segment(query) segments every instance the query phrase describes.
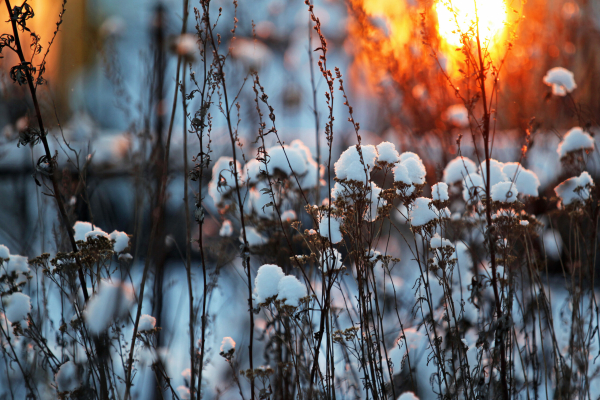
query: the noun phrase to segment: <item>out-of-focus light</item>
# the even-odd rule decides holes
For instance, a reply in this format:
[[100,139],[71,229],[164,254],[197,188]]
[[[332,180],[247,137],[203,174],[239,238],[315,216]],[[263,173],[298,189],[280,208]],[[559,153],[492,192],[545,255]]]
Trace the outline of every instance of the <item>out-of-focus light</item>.
[[504,0],[480,0],[476,2],[473,0],[438,0],[435,7],[438,18],[438,30],[440,35],[450,44],[456,46],[461,46],[461,34],[468,33],[472,27],[475,34],[477,27],[477,19],[479,22],[479,31],[480,37],[484,42],[492,40],[504,27],[507,16],[506,7]]

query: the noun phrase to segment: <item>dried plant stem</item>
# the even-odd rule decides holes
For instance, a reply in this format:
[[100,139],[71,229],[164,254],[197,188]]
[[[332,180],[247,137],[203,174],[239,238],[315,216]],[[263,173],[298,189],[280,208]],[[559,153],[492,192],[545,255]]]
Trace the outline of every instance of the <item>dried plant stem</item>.
[[[224,99],[224,108],[226,120],[232,148],[233,162],[233,171],[235,179],[235,189],[239,210],[242,231],[243,247],[241,254],[243,264],[247,274],[248,296],[248,310],[250,319],[249,330],[249,367],[253,371],[253,351],[254,329],[254,316],[252,302],[252,286],[251,269],[249,251],[249,246],[246,233],[246,227],[244,213],[244,204],[241,195],[241,191],[239,179],[241,173],[237,169],[236,138],[236,134],[234,134],[231,119],[231,109],[229,103],[224,70],[224,66],[225,58],[219,54],[219,48],[216,43],[209,17],[209,3],[202,3],[205,12],[206,24],[211,42],[218,70],[217,76],[221,83]],[[251,391],[251,399],[255,399],[255,384],[254,379],[250,379]]]
[[[35,111],[40,133],[40,138],[43,145],[46,159],[50,168],[50,174],[53,190],[53,195],[57,204],[63,225],[68,235],[72,250],[75,255],[75,259],[78,266],[78,277],[85,302],[89,302],[89,295],[87,290],[87,286],[81,263],[77,254],[78,251],[74,236],[74,233],[68,218],[63,200],[61,196],[57,175],[55,173],[57,166],[57,162],[52,157],[46,135],[42,116],[33,79],[29,69],[25,68],[25,73],[28,85]],[[17,23],[17,17],[14,13],[9,0],[5,0],[6,7],[9,15],[14,37],[17,54],[22,65],[26,62],[20,41]],[[104,399],[108,397],[108,390],[106,372],[106,365],[102,360],[98,360],[98,368],[100,376],[100,398]],[[103,344],[99,338],[95,338],[95,342],[97,353],[104,354],[104,349]]]
[[[477,79],[480,86],[483,109],[483,124],[482,128],[486,165],[486,171],[485,188],[486,196],[485,200],[486,204],[487,239],[488,243],[492,273],[492,284],[494,295],[497,318],[500,324],[504,324],[502,305],[498,289],[496,257],[495,250],[495,238],[491,212],[491,184],[490,180],[491,176],[490,132],[490,115],[492,111],[488,107],[485,84],[486,78],[486,70],[484,65],[485,61],[482,52],[479,31],[479,24],[477,24],[477,32],[476,37],[478,54],[479,68]],[[502,395],[504,400],[508,400],[509,396],[507,376],[506,344],[504,338],[504,326],[500,325],[496,331],[496,344],[499,345],[500,353],[500,372]]]

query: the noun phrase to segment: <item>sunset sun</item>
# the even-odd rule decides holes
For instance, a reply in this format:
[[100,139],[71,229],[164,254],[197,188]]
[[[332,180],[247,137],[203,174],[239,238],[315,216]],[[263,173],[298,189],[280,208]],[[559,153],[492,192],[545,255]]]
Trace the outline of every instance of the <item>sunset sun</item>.
[[461,46],[461,33],[467,33],[471,28],[476,29],[476,25],[477,17],[479,20],[479,30],[480,36],[483,41],[493,40],[496,35],[503,30],[506,19],[506,6],[504,0],[488,0],[475,2],[474,0],[439,0],[435,6],[438,19],[439,33],[449,44],[456,46]]

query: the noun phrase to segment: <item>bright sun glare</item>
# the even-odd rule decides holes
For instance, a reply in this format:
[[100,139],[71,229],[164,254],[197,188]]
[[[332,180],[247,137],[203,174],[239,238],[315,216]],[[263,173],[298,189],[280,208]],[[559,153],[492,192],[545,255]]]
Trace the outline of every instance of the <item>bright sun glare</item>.
[[[438,18],[439,30],[440,35],[450,44],[456,46],[461,46],[460,32],[465,33],[475,24],[476,14],[479,18],[479,26],[480,36],[484,41],[493,39],[495,35],[503,29],[506,19],[506,8],[504,0],[481,0],[477,1],[477,13],[474,0],[438,0],[435,6]],[[450,7],[454,12],[449,9]]]

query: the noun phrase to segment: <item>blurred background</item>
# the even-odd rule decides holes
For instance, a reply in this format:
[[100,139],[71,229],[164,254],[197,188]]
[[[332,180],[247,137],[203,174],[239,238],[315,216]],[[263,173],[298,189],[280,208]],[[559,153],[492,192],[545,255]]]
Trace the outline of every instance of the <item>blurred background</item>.
[[[150,158],[147,147],[158,135],[164,140],[175,85],[177,52],[186,52],[187,72],[201,72],[200,53],[190,36],[180,37],[184,7],[181,1],[146,1],[82,0],[69,2],[30,0],[36,15],[28,24],[40,37],[43,52],[34,59],[39,63],[57,27],[62,8],[66,8],[58,34],[47,57],[46,83],[37,89],[47,127],[54,138],[63,135],[81,154],[80,162],[93,153],[87,173],[93,214],[105,228],[135,231],[134,212],[140,205],[127,183],[144,176],[144,166]],[[463,132],[462,153],[469,156],[472,149],[465,111],[451,86],[460,87],[465,98],[472,95],[474,86],[460,50],[455,21],[442,2],[409,0],[328,0],[314,3],[328,45],[327,68],[339,67],[365,144],[390,140],[402,151],[417,150],[428,165],[428,183],[436,183],[446,162],[458,154],[457,135]],[[561,175],[555,147],[565,130],[578,125],[595,131],[600,108],[600,3],[593,1],[556,1],[534,0],[526,2],[496,0],[483,2],[479,11],[484,38],[500,75],[498,96],[494,98],[495,122],[494,156],[501,161],[518,160],[528,126],[534,132],[524,164],[539,175],[543,189],[552,188]],[[310,51],[320,46],[316,32],[310,28],[306,4],[295,0],[255,0],[238,2],[216,1],[210,4],[215,12],[222,6],[222,15],[217,30],[231,53],[226,70],[230,92],[239,93],[240,113],[239,131],[248,157],[253,157],[257,123],[251,84],[242,85],[249,72],[256,70],[275,110],[278,129],[287,142],[300,137],[314,152],[318,137],[324,147],[325,83],[316,64],[319,52]],[[18,134],[30,124],[32,105],[25,87],[13,83],[8,73],[16,58],[6,49],[0,62],[0,190],[4,192],[0,221],[0,238],[25,253],[42,250],[31,228],[40,224],[33,180],[28,178],[39,155],[38,149],[16,147]],[[548,69],[559,65],[573,71],[578,88],[568,97],[555,97],[541,80]],[[334,156],[357,139],[340,96],[334,103]],[[183,174],[173,174],[170,184],[170,221],[177,226],[182,215]],[[174,117],[172,170],[182,169],[183,115],[180,104]],[[224,120],[215,108],[213,112],[213,161],[228,151]],[[453,1],[464,31],[469,29],[471,1]],[[196,23],[191,1],[186,33],[195,35]],[[75,206],[75,218],[89,219],[84,207]],[[199,152],[197,141],[189,140],[190,157]],[[73,173],[72,166],[63,152],[58,160]],[[193,114],[198,108],[197,99],[191,99],[188,110]],[[234,12],[239,22],[233,39]],[[57,151],[61,140],[50,140]],[[7,14],[3,7],[0,16],[6,22]],[[29,37],[23,35],[26,50]],[[79,177],[71,176],[74,186]]]
[[[53,153],[58,152],[62,187],[72,220],[92,221],[108,233],[115,229],[132,235],[134,266],[146,254],[157,183],[154,151],[165,143],[172,110],[178,55],[184,58],[188,94],[193,88],[189,73],[202,74],[204,69],[196,42],[195,2],[191,0],[186,32],[182,37],[183,1],[113,0],[29,0],[36,14],[27,24],[41,39],[42,50],[33,63],[38,66],[62,18],[59,32],[46,59],[46,83],[37,89]],[[438,182],[448,161],[460,154],[476,159],[467,111],[455,90],[468,99],[476,92],[472,75],[459,49],[454,16],[444,12],[446,2],[411,0],[326,0],[313,3],[327,42],[327,69],[339,67],[364,145],[391,141],[399,151],[417,151],[427,166],[429,185]],[[497,94],[491,104],[496,111],[492,157],[502,161],[519,161],[538,175],[545,198],[531,206],[541,213],[556,205],[546,200],[554,195],[553,188],[572,173],[561,166],[555,149],[566,131],[575,125],[597,133],[600,110],[600,1],[536,0],[520,1],[484,0],[481,11],[483,36],[499,79]],[[287,143],[299,138],[316,154],[317,145],[326,152],[325,124],[328,112],[325,102],[326,84],[317,65],[321,45],[302,0],[241,0],[237,2],[212,1],[213,16],[223,7],[217,30],[230,53],[225,67],[229,91],[239,104],[239,134],[246,160],[256,156],[257,117],[249,72],[256,71],[275,111],[279,133]],[[54,203],[34,181],[35,163],[42,154],[38,147],[17,146],[20,131],[37,126],[29,92],[11,80],[9,72],[17,58],[6,48],[0,61],[0,239],[13,253],[31,256],[58,250],[64,244]],[[166,302],[180,305],[183,295],[174,289],[184,273],[180,250],[185,246],[184,180],[188,177],[183,163],[184,115],[178,99],[173,121],[168,191],[162,235],[165,245],[157,252],[167,271],[162,284]],[[222,271],[221,291],[214,295],[215,315],[225,306],[232,321],[247,318],[245,300],[232,294],[244,288],[237,269]],[[339,91],[332,107],[335,118],[332,161],[357,138]],[[570,96],[556,97],[542,79],[550,68],[561,66],[573,72],[578,87]],[[232,153],[226,123],[215,104],[212,108],[212,161]],[[202,201],[208,215],[203,227],[207,245],[217,246],[222,219],[209,195]],[[178,305],[162,324],[165,332],[175,332],[177,317],[187,312]],[[201,148],[196,137],[188,134],[188,169]],[[588,171],[598,179],[598,150],[588,159]],[[459,13],[460,29],[468,31],[472,17]],[[471,0],[454,1],[452,5],[468,14]],[[552,238],[549,253],[560,258],[562,246]],[[401,256],[400,239],[390,244],[390,255]],[[192,117],[199,107],[198,98],[188,100],[188,111]],[[531,135],[525,159],[520,159],[528,131]],[[189,205],[194,210],[195,183],[189,190]],[[28,33],[22,33],[23,46],[30,54]],[[231,332],[215,331],[215,344]],[[162,339],[176,347],[175,333]],[[6,8],[0,8],[0,22],[8,19]],[[267,147],[276,143],[273,135],[267,137]],[[233,251],[227,261],[239,264]],[[192,246],[194,261],[199,259],[197,247]],[[2,34],[10,31],[9,23],[3,23]],[[205,176],[204,188],[211,176]]]

